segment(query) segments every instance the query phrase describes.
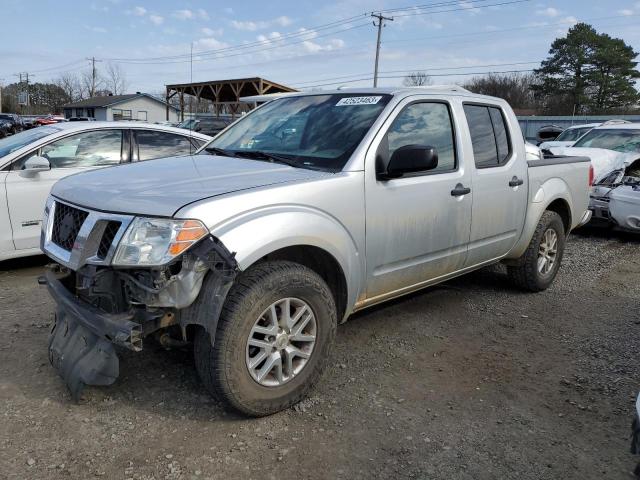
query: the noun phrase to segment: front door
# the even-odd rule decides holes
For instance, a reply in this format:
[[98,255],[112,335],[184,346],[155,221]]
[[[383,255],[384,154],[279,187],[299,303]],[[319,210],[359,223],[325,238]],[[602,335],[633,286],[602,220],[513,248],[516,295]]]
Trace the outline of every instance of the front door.
[[528,194],[528,178],[527,165],[524,153],[515,150],[514,142],[510,137],[505,114],[500,107],[491,105],[465,104],[464,111],[471,136],[473,151],[473,159],[469,158],[469,163],[474,162],[473,187],[474,191],[470,240],[466,266],[469,267],[499,258],[507,254],[519,238],[524,224]]
[[[54,183],[65,176],[103,166],[118,164],[122,158],[122,130],[116,129],[83,132],[54,141],[22,157],[14,162],[5,180],[7,200],[14,245],[17,250],[35,248],[39,247],[41,224],[45,202]],[[26,176],[24,170],[24,164],[30,157],[38,155],[44,157],[49,161],[51,169]]]
[[454,195],[471,186],[471,176],[461,163],[450,105],[444,102],[406,102],[377,145],[373,144],[377,161],[387,162],[395,150],[405,145],[423,145],[436,147],[439,165],[433,170],[390,180],[378,180],[375,173],[374,159],[368,157],[366,170],[366,230],[367,300],[375,300],[398,294],[431,280],[461,269],[464,264],[470,232],[472,197],[470,192]]

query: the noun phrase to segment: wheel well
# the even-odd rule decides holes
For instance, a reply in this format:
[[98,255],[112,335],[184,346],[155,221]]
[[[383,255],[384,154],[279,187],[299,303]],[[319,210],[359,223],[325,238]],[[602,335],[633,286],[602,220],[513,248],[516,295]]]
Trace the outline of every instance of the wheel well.
[[548,211],[552,211],[558,213],[562,220],[565,230],[565,234],[569,234],[572,225],[571,212],[568,203],[562,199],[557,199],[550,204],[547,208]]
[[301,264],[309,268],[322,277],[329,287],[333,295],[336,305],[338,316],[340,322],[345,312],[347,301],[347,285],[343,270],[335,258],[328,252],[318,247],[306,245],[299,245],[284,248],[273,252],[262,258],[262,260],[286,260]]

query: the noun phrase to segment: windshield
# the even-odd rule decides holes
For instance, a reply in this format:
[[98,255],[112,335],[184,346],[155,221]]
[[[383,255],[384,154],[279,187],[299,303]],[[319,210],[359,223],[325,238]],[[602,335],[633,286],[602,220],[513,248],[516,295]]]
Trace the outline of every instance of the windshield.
[[60,129],[54,127],[45,126],[34,129],[24,131],[0,140],[0,159],[5,156],[33,142],[51,134],[60,131]]
[[264,152],[280,156],[281,160],[286,159],[288,163],[296,167],[336,171],[340,171],[364,136],[391,98],[391,95],[359,96],[352,94],[328,94],[284,98],[268,103],[235,124],[209,143],[205,148],[224,150],[236,155],[257,158],[253,153]]
[[624,129],[614,129],[609,128],[605,129],[595,129],[588,133],[575,143],[573,147],[598,148],[612,150],[620,152],[640,152],[640,130]]
[[568,129],[562,132],[556,139],[556,141],[574,141],[578,140],[581,136],[592,129],[594,127],[585,127],[583,128],[574,128]]

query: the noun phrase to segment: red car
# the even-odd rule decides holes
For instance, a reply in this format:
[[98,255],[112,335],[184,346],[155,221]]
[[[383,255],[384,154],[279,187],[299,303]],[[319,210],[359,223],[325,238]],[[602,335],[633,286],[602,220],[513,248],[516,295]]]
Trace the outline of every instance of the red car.
[[58,123],[62,121],[65,121],[65,118],[63,117],[51,115],[47,115],[47,116],[36,119],[34,123],[38,125],[48,125]]

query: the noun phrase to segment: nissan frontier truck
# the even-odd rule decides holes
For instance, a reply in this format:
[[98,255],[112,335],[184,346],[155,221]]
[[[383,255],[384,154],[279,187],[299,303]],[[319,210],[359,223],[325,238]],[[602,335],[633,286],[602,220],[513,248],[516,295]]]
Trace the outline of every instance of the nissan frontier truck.
[[549,288],[559,270],[568,233],[589,219],[590,159],[577,157],[527,160],[524,139],[512,109],[501,99],[477,95],[455,86],[416,88],[356,89],[293,94],[267,102],[224,130],[194,156],[159,159],[151,163],[122,165],[70,176],[56,183],[46,204],[40,248],[55,262],[41,279],[57,303],[56,318],[48,345],[50,360],[76,399],[85,385],[111,385],[119,375],[118,348],[141,351],[144,337],[154,337],[165,346],[192,345],[199,376],[207,389],[231,407],[250,416],[268,415],[291,406],[306,396],[332,358],[332,348],[339,324],[360,310],[501,261],[514,285],[535,293]]

